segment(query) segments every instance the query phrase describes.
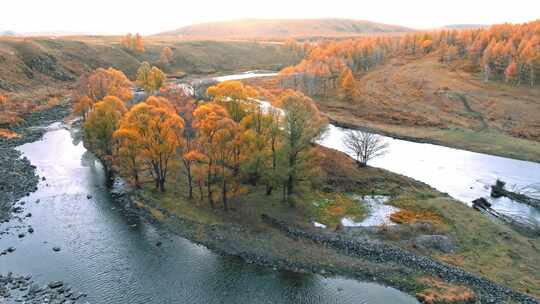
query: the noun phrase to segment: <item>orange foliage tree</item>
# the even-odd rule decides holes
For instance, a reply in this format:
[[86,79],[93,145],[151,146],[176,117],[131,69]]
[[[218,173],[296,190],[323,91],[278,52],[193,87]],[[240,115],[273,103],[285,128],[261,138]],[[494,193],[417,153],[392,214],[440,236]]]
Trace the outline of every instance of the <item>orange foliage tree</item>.
[[115,132],[122,117],[127,110],[122,101],[118,97],[112,96],[106,96],[103,100],[96,103],[93,108],[88,114],[87,118],[84,124],[85,140],[90,147],[92,151],[103,157],[108,157],[112,155],[112,145],[113,133]]
[[256,105],[249,99],[257,96],[257,91],[253,88],[244,84],[239,81],[226,81],[210,87],[207,90],[207,95],[211,96],[212,101],[224,107],[234,121],[238,123],[253,110]]
[[356,95],[357,95],[356,82],[351,70],[347,68],[343,72],[340,77],[340,89],[344,99],[349,101],[353,100]]
[[74,113],[81,115],[84,119],[97,101],[103,100],[107,96],[114,96],[125,102],[130,100],[132,97],[131,83],[124,73],[113,68],[104,69],[102,68],[98,68],[87,76],[83,76],[80,81],[75,92],[75,101],[73,105],[73,109]]
[[162,67],[166,67],[170,65],[173,58],[173,51],[170,47],[166,47],[161,51],[159,62]]
[[147,93],[151,94],[161,89],[164,85],[166,77],[165,75],[159,68],[151,66],[148,62],[142,62],[137,72],[137,84],[144,89]]
[[311,99],[299,92],[290,91],[283,94],[279,101],[279,105],[284,111],[283,139],[284,171],[286,175],[284,182],[284,200],[294,206],[294,201],[292,197],[295,193],[296,186],[301,181],[305,181],[309,176],[312,145],[316,139],[318,139],[325,129],[326,121],[321,115],[314,103]]
[[184,122],[180,116],[176,113],[168,100],[162,97],[157,97],[151,96],[146,101],[133,106],[121,121],[117,137],[122,138],[124,134],[130,134],[131,139],[118,143],[132,144],[140,149],[138,153],[142,161],[148,166],[150,173],[154,180],[156,189],[164,192],[167,178],[169,173],[169,169],[179,146],[183,144],[181,140],[184,126]]
[[[229,131],[225,130],[232,127],[236,124],[229,116],[225,108],[215,103],[208,103],[199,106],[194,113],[194,121],[193,125],[197,131],[197,138],[199,143],[200,151],[204,157],[200,157],[206,165],[206,176],[207,198],[211,207],[214,208],[213,191],[213,186],[216,180],[217,171],[219,166],[224,164],[218,164],[217,162],[223,159],[226,155],[219,155],[221,149],[225,149],[224,143],[220,142],[222,138],[225,138]],[[217,147],[219,143],[222,147]]]

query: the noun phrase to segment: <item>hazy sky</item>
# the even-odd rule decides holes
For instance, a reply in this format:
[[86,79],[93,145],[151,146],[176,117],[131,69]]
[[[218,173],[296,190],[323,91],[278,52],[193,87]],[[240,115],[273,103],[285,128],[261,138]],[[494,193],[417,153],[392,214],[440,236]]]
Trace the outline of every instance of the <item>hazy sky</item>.
[[266,1],[248,0],[220,0],[216,1],[204,0],[178,1],[166,0],[1,0],[0,30],[12,30],[18,32],[44,32],[57,31],[117,34],[128,32],[138,32],[149,34],[175,29],[185,25],[210,21],[244,18],[312,18],[329,17],[361,19],[418,28],[430,28],[449,24],[466,23],[487,24],[509,22],[524,22],[540,18],[540,0],[447,0],[443,1],[431,0],[326,0],[270,0]]

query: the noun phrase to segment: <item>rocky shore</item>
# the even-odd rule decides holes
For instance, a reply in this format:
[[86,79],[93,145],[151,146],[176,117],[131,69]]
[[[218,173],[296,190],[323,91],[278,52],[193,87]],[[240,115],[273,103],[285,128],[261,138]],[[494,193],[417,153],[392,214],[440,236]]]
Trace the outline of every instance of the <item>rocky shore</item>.
[[10,129],[20,135],[15,138],[8,139],[0,137],[0,175],[2,178],[0,180],[0,222],[8,221],[13,211],[17,211],[15,204],[21,198],[36,190],[39,178],[35,173],[35,167],[25,158],[21,158],[21,153],[14,148],[20,145],[38,140],[43,136],[45,130],[33,127],[38,126],[42,126],[60,120],[69,114],[69,106],[66,102],[47,110],[30,114],[24,118],[24,122],[17,126]]
[[18,303],[39,304],[43,303],[58,304],[69,304],[82,303],[87,294],[77,292],[61,281],[53,281],[41,286],[33,281],[31,276],[19,276],[9,273],[6,275],[0,274],[0,299],[3,299],[2,303]]

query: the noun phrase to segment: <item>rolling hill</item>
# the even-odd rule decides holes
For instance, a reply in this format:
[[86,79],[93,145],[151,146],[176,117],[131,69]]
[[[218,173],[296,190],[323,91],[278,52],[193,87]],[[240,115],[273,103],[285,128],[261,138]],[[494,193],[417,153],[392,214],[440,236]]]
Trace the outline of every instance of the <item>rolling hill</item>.
[[298,38],[315,37],[333,37],[356,36],[362,34],[400,32],[408,32],[413,30],[400,26],[384,24],[361,20],[337,19],[245,19],[239,20],[204,23],[183,27],[179,29],[158,34],[161,36],[181,36],[185,38],[195,38],[200,37],[230,39],[269,38],[281,38],[294,37]]

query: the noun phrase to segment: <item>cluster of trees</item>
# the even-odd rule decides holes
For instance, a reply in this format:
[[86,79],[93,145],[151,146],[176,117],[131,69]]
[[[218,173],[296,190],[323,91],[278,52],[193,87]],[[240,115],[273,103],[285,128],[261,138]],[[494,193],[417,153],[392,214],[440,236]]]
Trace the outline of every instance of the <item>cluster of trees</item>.
[[[351,40],[339,41],[324,41],[314,46],[308,47],[305,58],[297,65],[285,68],[280,73],[280,80],[283,87],[300,90],[311,96],[327,97],[336,92],[345,91],[344,98],[351,98],[354,92],[350,90],[350,87],[355,85],[356,80],[353,75],[368,71],[382,62],[389,52],[393,49],[393,45],[396,43],[395,38],[386,37],[369,37]],[[346,82],[342,81],[347,78]]]
[[129,33],[122,37],[121,43],[124,48],[132,52],[137,53],[144,53],[145,51],[144,42],[143,44],[142,36],[138,33],[137,32],[134,36],[130,33]]
[[[523,24],[510,24],[496,25],[485,29],[453,30],[410,34],[393,37],[386,36],[361,38],[341,41],[324,41],[316,45],[302,45],[289,40],[285,45],[287,48],[305,51],[304,59],[297,65],[285,68],[279,73],[282,87],[300,90],[311,96],[326,97],[336,92],[347,90],[346,87],[355,81],[354,77],[343,85],[342,79],[351,72],[354,75],[365,73],[382,62],[386,57],[409,55],[422,56],[436,52],[440,57],[440,61],[447,63],[458,59],[465,60],[473,70],[482,71],[485,81],[502,80],[515,84],[527,84],[534,86],[540,72],[540,20]],[[350,93],[343,96],[350,99]]]
[[443,31],[404,36],[400,41],[400,47],[412,55],[418,52],[427,53],[438,50],[441,62],[448,62],[458,59],[465,59],[473,69],[482,71],[485,81],[496,80],[503,80],[516,85],[527,84],[533,87],[538,77],[540,66],[540,20],[532,22],[521,24],[507,24],[495,25],[485,29],[459,30]]
[[197,194],[200,200],[206,200],[213,209],[219,200],[226,211],[229,207],[230,198],[238,195],[245,190],[245,185],[264,185],[268,196],[277,188],[282,187],[284,200],[293,204],[298,185],[308,180],[316,167],[313,162],[314,158],[313,142],[322,134],[326,123],[311,99],[299,92],[287,91],[275,100],[281,109],[262,107],[253,98],[258,94],[255,89],[236,81],[229,81],[212,86],[207,91],[210,102],[196,102],[184,94],[182,90],[173,88],[164,90],[129,108],[125,105],[125,96],[119,96],[117,88],[109,87],[111,93],[95,102],[84,112],[79,111],[80,106],[76,105],[74,109],[84,116],[85,144],[103,160],[107,166],[118,169],[138,187],[150,181],[160,191],[166,191],[170,175],[174,175],[176,180],[185,180],[186,195],[191,201]]

